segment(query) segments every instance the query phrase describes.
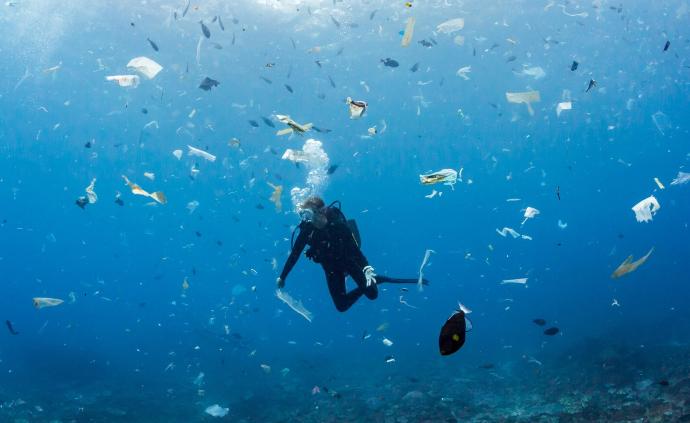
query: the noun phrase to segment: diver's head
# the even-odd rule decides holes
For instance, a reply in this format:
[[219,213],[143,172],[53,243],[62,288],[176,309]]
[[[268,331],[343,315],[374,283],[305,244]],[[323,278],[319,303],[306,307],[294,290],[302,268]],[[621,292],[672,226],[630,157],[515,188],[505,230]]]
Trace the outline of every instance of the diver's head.
[[325,203],[319,196],[312,196],[303,202],[300,207],[298,213],[302,221],[312,223],[318,228],[322,228],[326,225],[327,221],[325,213]]

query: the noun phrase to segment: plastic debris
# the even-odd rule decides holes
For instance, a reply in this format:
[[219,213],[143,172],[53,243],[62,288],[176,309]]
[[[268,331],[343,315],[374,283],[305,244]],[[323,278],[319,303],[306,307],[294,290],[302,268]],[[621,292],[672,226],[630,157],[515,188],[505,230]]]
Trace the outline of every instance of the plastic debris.
[[524,76],[528,76],[532,77],[536,80],[538,80],[546,76],[546,74],[542,67],[537,66],[535,67],[524,68],[520,74]]
[[524,215],[524,219],[522,223],[520,224],[524,225],[528,219],[534,218],[536,216],[540,214],[540,212],[538,209],[531,207],[527,207],[525,210]]
[[172,153],[179,161],[181,158],[183,153],[182,150],[178,149],[174,150]]
[[516,238],[520,236],[520,234],[511,228],[505,226],[502,230],[496,229],[496,232],[500,235],[504,237],[508,235],[510,235],[514,238]]
[[457,183],[458,177],[458,172],[452,169],[443,169],[429,174],[419,175],[421,185],[430,185],[440,183],[453,187]]
[[637,222],[647,222],[653,220],[653,215],[660,209],[660,205],[657,200],[654,196],[650,196],[633,206],[632,209],[634,211]]
[[659,179],[658,177],[655,177],[654,180],[656,184],[659,188],[659,189],[664,190],[665,188],[665,187]]
[[96,178],[93,178],[89,186],[85,188],[85,190],[89,204],[93,204],[97,202],[98,198],[98,197],[94,190],[96,181]]
[[654,250],[653,246],[648,253],[644,256],[634,262],[632,261],[633,257],[632,255],[628,256],[623,263],[621,263],[611,276],[611,278],[618,278],[624,275],[634,271],[643,264],[644,264]]
[[134,88],[138,86],[140,79],[138,75],[112,75],[105,77],[107,81],[113,81],[117,82],[119,86],[124,87],[132,87]]
[[471,66],[465,66],[463,67],[462,67],[456,72],[457,76],[461,77],[465,80],[469,80],[470,78],[466,75],[471,72]]
[[282,206],[281,197],[283,190],[283,186],[281,185],[274,185],[270,183],[266,183],[273,189],[273,191],[269,199],[269,200],[275,204],[276,211],[279,212],[282,210]]
[[413,17],[409,17],[408,19],[402,39],[401,44],[402,47],[408,47],[412,39],[414,31],[415,22],[415,18]]
[[215,162],[216,158],[216,156],[209,153],[203,150],[194,147],[190,145],[187,145],[188,149],[188,155],[191,156],[195,156],[203,158],[211,162]]
[[665,133],[669,131],[672,127],[670,120],[667,115],[660,111],[658,111],[651,115],[653,122],[660,133],[665,137]]
[[502,280],[501,284],[520,284],[524,285],[527,283],[528,279],[529,278],[516,278],[514,279],[506,279]]
[[132,68],[149,79],[153,79],[163,68],[160,64],[144,56],[141,56],[131,59],[127,65],[128,68]]
[[277,131],[276,135],[280,136],[290,134],[297,132],[298,134],[302,134],[308,131],[313,127],[313,123],[300,124],[291,119],[288,115],[282,115],[276,114],[276,118],[282,123],[288,126],[288,128],[281,130]]
[[215,404],[210,406],[205,409],[205,413],[210,415],[214,417],[219,417],[221,418],[226,416],[229,412],[229,408],[222,407],[217,404]]
[[539,91],[529,91],[527,92],[514,92],[516,93],[507,92],[505,93],[507,101],[511,103],[519,104],[524,103],[526,106],[530,115],[534,115],[534,111],[530,103],[540,102],[540,95]]
[[153,181],[155,180],[155,174],[152,172],[144,172],[144,177],[145,177],[150,180]]
[[292,310],[296,312],[306,319],[307,321],[311,322],[313,318],[312,313],[304,307],[300,301],[293,298],[286,292],[282,290],[278,289],[276,292],[276,297],[282,301],[289,306]]
[[444,22],[438,25],[436,29],[439,33],[451,34],[458,31],[463,29],[465,23],[464,18],[456,18]]
[[207,77],[205,77],[202,81],[199,86],[199,88],[205,91],[209,91],[213,88],[219,86],[220,82],[211,78]]
[[565,110],[571,110],[572,108],[572,102],[568,101],[566,102],[561,102],[557,104],[556,111],[558,117],[559,117],[562,111]]
[[44,297],[34,297],[33,300],[33,306],[37,309],[48,307],[52,307],[57,306],[63,303],[64,301],[60,299]]
[[435,253],[435,251],[430,249],[426,249],[424,257],[423,260],[420,266],[419,272],[418,283],[417,283],[419,291],[423,291],[423,271],[424,269],[427,265],[430,258],[431,254]]
[[271,371],[271,366],[270,366],[266,364],[260,364],[261,369],[265,372],[263,373],[269,374]]
[[351,97],[347,97],[346,102],[349,106],[350,119],[356,119],[361,117],[365,112],[368,106],[367,102],[362,101],[354,100],[353,101]]
[[157,202],[161,204],[167,204],[167,199],[164,193],[160,191],[154,192],[155,193],[150,193],[144,190],[138,185],[132,182],[123,174],[122,177],[127,185],[130,187],[132,194],[139,195],[151,198]]
[[669,184],[672,185],[682,185],[687,183],[690,182],[690,173],[683,172],[679,171],[677,177]]
[[393,342],[387,338],[383,338],[382,342],[385,346],[389,347],[393,345]]
[[198,201],[194,200],[187,203],[186,208],[189,212],[189,214],[192,214],[198,207],[200,203]]

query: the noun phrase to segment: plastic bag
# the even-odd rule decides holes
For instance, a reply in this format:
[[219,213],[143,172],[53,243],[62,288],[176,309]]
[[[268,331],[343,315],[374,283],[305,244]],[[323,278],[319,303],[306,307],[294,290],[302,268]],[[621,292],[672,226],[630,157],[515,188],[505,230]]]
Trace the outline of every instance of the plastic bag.
[[308,321],[311,322],[313,317],[312,313],[305,308],[300,301],[293,298],[286,292],[282,290],[278,289],[275,296],[286,304],[293,310],[299,314],[303,317]]
[[443,169],[429,174],[419,175],[421,185],[430,185],[440,183],[453,187],[457,182],[458,178],[458,172],[452,169]]
[[660,205],[657,200],[654,196],[650,196],[633,206],[632,209],[635,213],[636,220],[639,222],[647,222],[653,220],[653,215],[660,209]]
[[313,123],[300,124],[291,119],[288,115],[282,115],[276,114],[276,118],[282,123],[288,126],[288,128],[281,130],[277,131],[276,135],[280,136],[290,134],[297,132],[298,134],[302,134],[308,131],[313,127]]
[[163,205],[167,203],[167,199],[164,193],[160,191],[154,192],[155,193],[150,193],[144,190],[138,185],[130,181],[126,176],[122,175],[122,177],[125,181],[126,185],[128,185],[134,195],[139,195],[151,198],[157,202]]
[[518,92],[514,93],[508,92],[505,93],[507,101],[513,103],[519,104],[524,103],[527,107],[528,111],[530,115],[534,115],[534,111],[530,103],[540,102],[540,95],[539,91],[529,91],[527,92]]
[[164,68],[156,62],[144,56],[141,56],[131,59],[127,65],[128,68],[132,68],[149,79],[152,79]]
[[464,18],[456,18],[444,22],[438,25],[436,29],[439,33],[451,34],[458,31],[463,29],[465,23]]
[[281,185],[274,185],[270,183],[266,183],[273,189],[273,191],[269,199],[275,204],[276,211],[279,212],[282,210],[282,206],[281,197],[283,190],[283,186]]
[[64,301],[60,299],[44,297],[37,297],[33,298],[33,304],[36,309],[40,309],[46,307],[52,307],[57,306],[63,303]]
[[194,156],[201,157],[211,162],[215,162],[216,158],[216,156],[209,153],[203,150],[194,147],[190,145],[188,145],[188,155],[190,156]]
[[351,97],[347,97],[346,102],[349,106],[350,119],[355,119],[359,118],[363,115],[367,108],[368,104],[363,101],[354,100],[353,101]]
[[113,81],[117,82],[119,86],[124,87],[132,87],[134,88],[138,86],[140,80],[138,75],[112,75],[105,77],[107,81]]
[[677,177],[669,184],[672,185],[682,185],[687,183],[690,182],[690,173],[683,172],[679,171]]

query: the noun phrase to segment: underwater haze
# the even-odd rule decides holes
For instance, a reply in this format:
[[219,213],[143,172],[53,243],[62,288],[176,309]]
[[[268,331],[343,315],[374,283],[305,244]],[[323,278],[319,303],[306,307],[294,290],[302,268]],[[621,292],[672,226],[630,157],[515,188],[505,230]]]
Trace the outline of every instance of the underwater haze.
[[[0,422],[569,422],[690,422],[690,2],[627,0],[412,0],[174,0],[73,1],[9,0],[0,4],[0,320]],[[344,313],[335,308],[322,267],[302,256],[279,291],[275,284],[299,231],[301,202],[316,194],[357,222],[363,253],[377,275],[429,281],[428,285],[377,283],[378,299],[361,298]],[[440,355],[440,328],[464,312],[465,345],[452,355]]]

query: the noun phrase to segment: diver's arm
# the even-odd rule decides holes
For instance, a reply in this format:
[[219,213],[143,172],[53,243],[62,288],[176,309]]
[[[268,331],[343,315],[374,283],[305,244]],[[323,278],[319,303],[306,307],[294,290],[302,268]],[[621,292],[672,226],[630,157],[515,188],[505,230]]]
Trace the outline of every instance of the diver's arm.
[[300,230],[299,234],[297,238],[288,258],[285,263],[284,267],[277,281],[278,285],[281,289],[284,284],[286,278],[298,260],[307,243],[307,238],[308,236],[307,231]]

